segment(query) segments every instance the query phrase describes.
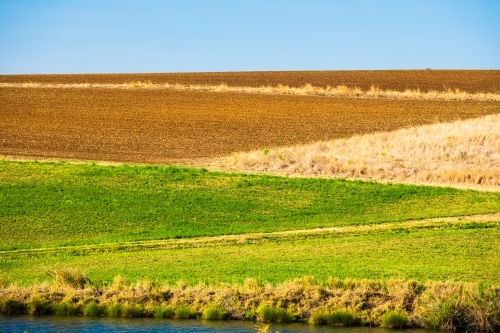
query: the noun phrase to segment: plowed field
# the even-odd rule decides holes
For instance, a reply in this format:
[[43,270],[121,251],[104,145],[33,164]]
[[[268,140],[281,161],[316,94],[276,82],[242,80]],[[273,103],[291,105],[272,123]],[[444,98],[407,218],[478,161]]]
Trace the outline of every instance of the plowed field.
[[0,88],[0,155],[67,158],[115,161],[165,163],[228,155],[234,152],[344,137],[356,134],[392,130],[403,127],[467,118],[500,112],[500,102],[458,101],[378,100],[231,93],[191,92],[164,90],[78,89]]
[[402,70],[370,71],[285,71],[263,72],[232,72],[141,74],[85,74],[63,75],[0,75],[0,82],[14,82],[21,83],[26,82],[55,83],[123,83],[133,81],[150,81],[154,83],[170,83],[216,85],[223,83],[233,86],[256,87],[281,84],[298,87],[308,83],[318,87],[345,85],[351,87],[359,87],[363,90],[368,90],[373,85],[383,90],[392,90],[403,91],[407,89],[435,90],[458,89],[471,93],[480,92],[500,92],[500,70]]

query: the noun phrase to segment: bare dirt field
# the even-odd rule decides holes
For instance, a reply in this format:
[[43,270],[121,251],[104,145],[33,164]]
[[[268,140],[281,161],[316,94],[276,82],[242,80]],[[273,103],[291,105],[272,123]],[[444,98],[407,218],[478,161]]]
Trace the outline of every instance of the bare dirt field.
[[344,85],[350,87],[357,87],[367,91],[372,85],[383,90],[392,90],[403,91],[407,89],[419,89],[423,91],[434,90],[441,91],[449,89],[459,89],[470,93],[485,92],[500,93],[500,70],[385,70],[381,71],[361,70],[359,71],[278,71],[256,72],[228,72],[194,73],[99,74],[45,75],[0,75],[0,82],[21,83],[29,82],[50,83],[122,83],[136,81],[158,83],[205,85],[217,85],[224,83],[229,86],[252,87],[284,85],[299,87],[309,83],[316,87],[320,87]]
[[75,89],[0,88],[0,155],[9,156],[56,158],[129,162],[168,163],[230,155],[235,152],[342,138],[358,134],[395,130],[404,127],[463,119],[491,114],[500,113],[500,103],[481,101],[440,101],[353,99],[311,96],[296,96],[249,94],[226,92],[221,93],[165,90]]

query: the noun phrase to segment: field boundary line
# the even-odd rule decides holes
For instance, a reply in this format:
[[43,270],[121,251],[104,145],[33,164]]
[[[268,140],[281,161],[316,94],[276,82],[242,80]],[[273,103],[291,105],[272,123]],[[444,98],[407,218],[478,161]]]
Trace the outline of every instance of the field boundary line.
[[[450,188],[461,190],[471,190],[483,192],[500,192],[500,186],[496,185],[482,185],[470,183],[462,183],[419,181],[392,179],[380,179],[372,177],[354,176],[347,177],[344,175],[307,174],[301,174],[287,173],[283,171],[271,170],[257,170],[245,169],[232,165],[231,160],[235,158],[232,156],[230,157],[224,157],[214,158],[210,160],[202,160],[198,161],[194,160],[189,163],[184,162],[174,163],[173,165],[189,168],[203,168],[214,172],[239,173],[253,175],[267,175],[281,177],[298,178],[331,179],[341,179],[349,181],[373,182],[381,184],[396,184],[422,186]],[[22,161],[32,161],[33,159],[16,159]],[[16,160],[13,156],[10,160]]]
[[426,92],[408,89],[404,91],[388,90],[382,90],[373,86],[368,90],[364,91],[357,87],[349,87],[341,85],[335,87],[327,86],[326,88],[320,87],[315,87],[309,84],[299,87],[291,87],[280,84],[276,86],[249,87],[235,86],[229,86],[223,83],[219,85],[200,85],[174,84],[169,83],[157,84],[149,82],[130,82],[119,84],[85,83],[39,83],[35,82],[17,83],[0,83],[0,88],[35,88],[86,89],[139,89],[162,90],[188,91],[195,92],[210,92],[219,93],[228,92],[254,94],[283,95],[336,97],[364,99],[431,100],[439,100],[458,101],[469,100],[492,101],[500,101],[500,93],[470,93],[456,89],[455,90],[449,89],[442,91],[431,90]]
[[53,254],[68,252],[76,254],[83,254],[95,252],[107,252],[147,250],[177,249],[253,244],[276,240],[295,240],[309,238],[331,238],[392,232],[451,229],[490,228],[500,227],[500,212],[497,213],[463,216],[434,218],[396,222],[338,227],[332,227],[292,230],[261,233],[253,233],[174,239],[134,241],[115,243],[110,243],[41,248],[0,251],[0,258],[3,258],[22,255]]
[[277,172],[253,170],[244,170],[230,165],[228,157],[175,160],[167,164],[142,163],[138,162],[123,162],[100,160],[90,160],[67,158],[43,157],[4,155],[0,154],[0,161],[17,162],[22,162],[65,163],[78,165],[85,164],[94,164],[100,166],[120,166],[124,165],[139,166],[176,166],[182,168],[192,168],[205,169],[212,172],[235,173],[254,175],[268,175],[280,177],[299,178],[342,179],[349,181],[373,182],[383,184],[394,184],[437,187],[454,188],[460,190],[471,190],[483,192],[500,192],[500,186],[488,185],[480,185],[468,183],[454,183],[423,182],[404,180],[380,179],[365,177],[346,177],[331,175],[321,175],[309,174],[305,175],[293,174],[288,174],[284,172]]

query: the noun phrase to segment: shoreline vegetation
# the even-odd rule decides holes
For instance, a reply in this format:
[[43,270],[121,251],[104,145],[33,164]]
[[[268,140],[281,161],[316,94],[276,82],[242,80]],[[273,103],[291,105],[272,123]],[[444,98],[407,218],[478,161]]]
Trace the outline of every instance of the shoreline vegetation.
[[11,315],[29,314],[34,315],[66,315],[173,318],[215,320],[247,320],[267,323],[282,322],[306,322],[319,325],[354,326],[377,326],[393,328],[426,328],[440,330],[461,330],[492,332],[500,330],[500,287],[475,283],[404,280],[388,280],[384,281],[329,278],[321,282],[311,277],[298,278],[273,285],[260,282],[254,279],[247,279],[242,284],[193,285],[180,281],[176,284],[160,284],[148,279],[132,283],[119,276],[115,277],[113,283],[105,285],[93,284],[82,271],[74,269],[50,271],[52,281],[26,287],[20,287],[13,284],[0,288],[0,313]]
[[464,91],[457,88],[445,88],[442,90],[429,90],[425,91],[418,89],[406,89],[402,91],[394,90],[389,89],[385,90],[373,85],[368,90],[363,90],[359,87],[351,87],[344,85],[330,86],[322,87],[314,86],[309,83],[299,87],[295,87],[281,84],[256,87],[230,86],[225,83],[220,83],[219,85],[199,84],[161,83],[154,83],[150,81],[143,82],[139,81],[133,81],[124,83],[52,83],[30,82],[18,83],[6,82],[0,83],[0,88],[59,88],[66,89],[70,88],[83,89],[143,89],[187,91],[196,92],[229,92],[255,94],[284,95],[317,96],[333,97],[354,98],[397,99],[440,100],[463,101],[467,100],[490,101],[500,101],[500,93],[496,92],[479,92],[473,93]]

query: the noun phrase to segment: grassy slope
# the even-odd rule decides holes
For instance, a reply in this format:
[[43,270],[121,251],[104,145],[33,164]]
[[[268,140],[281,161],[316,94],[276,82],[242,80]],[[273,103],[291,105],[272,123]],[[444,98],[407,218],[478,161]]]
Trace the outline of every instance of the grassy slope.
[[[0,249],[44,247],[65,244],[84,244],[146,239],[157,239],[310,228],[400,221],[430,217],[500,212],[500,194],[439,188],[381,184],[318,179],[295,179],[256,175],[227,174],[172,167],[113,167],[82,164],[10,162],[4,161],[0,164]],[[104,252],[97,251],[85,253],[69,249],[54,253],[0,254],[0,279],[28,284],[48,278],[46,272],[55,268],[74,267],[85,270],[95,282],[109,282],[118,273],[131,280],[144,277],[173,282],[183,279],[192,282],[231,282],[253,277],[272,282],[279,282],[300,276],[313,275],[320,279],[328,277],[385,279],[393,277],[418,279],[479,281],[500,284],[500,266],[500,228],[498,223],[473,223],[454,227],[391,229],[376,232],[356,231],[342,235],[334,233],[314,237],[295,235],[271,239],[265,237],[255,243],[230,244],[215,246],[131,251],[103,245]]]
[[173,238],[287,230],[387,222],[434,217],[479,214],[500,211],[500,194],[463,191],[452,189],[314,179],[293,179],[260,175],[223,174],[194,169],[182,169],[175,167],[147,167],[79,165],[55,163],[24,163],[2,161],[0,165],[0,235],[0,249],[8,249]]

